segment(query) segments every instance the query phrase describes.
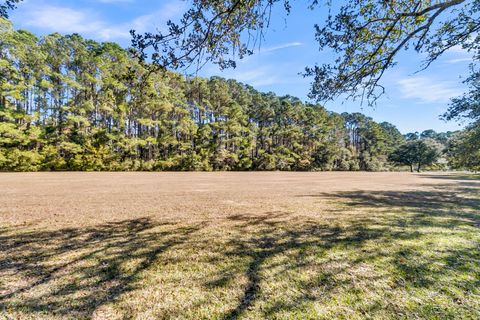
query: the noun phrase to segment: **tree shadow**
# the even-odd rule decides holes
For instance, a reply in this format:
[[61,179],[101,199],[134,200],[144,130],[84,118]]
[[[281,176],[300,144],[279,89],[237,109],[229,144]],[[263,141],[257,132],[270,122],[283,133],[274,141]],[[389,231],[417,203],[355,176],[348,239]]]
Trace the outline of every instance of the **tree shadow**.
[[[404,291],[420,288],[433,291],[452,289],[467,295],[480,285],[480,273],[476,266],[480,261],[478,243],[463,247],[459,246],[448,250],[442,249],[434,256],[424,252],[423,242],[437,233],[440,237],[447,232],[462,234],[463,227],[474,228],[479,220],[480,199],[463,194],[449,186],[432,191],[376,192],[342,192],[307,195],[303,197],[317,197],[342,205],[342,209],[334,212],[367,211],[367,214],[353,215],[346,221],[343,225],[313,221],[284,222],[283,215],[268,213],[261,217],[237,215],[229,218],[236,223],[239,234],[250,234],[250,237],[239,237],[231,240],[225,255],[245,258],[250,262],[244,269],[247,280],[243,293],[236,307],[226,314],[222,319],[239,319],[255,306],[258,300],[269,299],[262,291],[262,283],[265,284],[264,270],[280,269],[275,277],[313,269],[317,270],[313,276],[298,285],[298,279],[290,284],[300,293],[291,296],[285,301],[270,301],[271,306],[262,310],[264,318],[274,318],[279,314],[297,310],[310,301],[325,301],[335,298],[341,290],[354,295],[376,282],[381,283],[393,278],[392,291],[397,290],[403,294],[402,298],[408,299]],[[364,315],[390,308],[392,313],[405,311],[394,305],[384,305],[383,297],[368,302]],[[375,266],[376,261],[388,260],[389,274],[378,271],[359,273],[364,280],[350,276],[352,272]],[[316,257],[328,256],[333,249],[345,252],[356,253],[353,257],[344,257],[341,262],[325,259],[315,262]],[[208,285],[222,285],[228,282],[225,276],[234,274],[222,271],[223,279]],[[277,264],[270,261],[289,254],[289,260]],[[447,293],[447,298],[455,305],[457,296]],[[437,310],[440,316],[449,314],[450,310]],[[466,280],[462,273],[473,275],[472,279]],[[443,277],[450,279],[442,289]],[[255,232],[248,231],[255,225]],[[426,305],[418,304],[419,310]],[[416,240],[423,244],[415,246]],[[362,284],[359,288],[358,281]]]
[[[145,271],[166,272],[163,268],[153,269],[153,265],[171,264],[177,277],[183,277],[182,286],[201,287],[205,296],[218,297],[217,304],[197,297],[171,295],[183,299],[198,299],[191,304],[190,310],[174,307],[160,311],[159,317],[191,318],[201,308],[212,311],[211,318],[236,319],[250,316],[250,312],[261,318],[301,317],[303,308],[310,303],[324,306],[335,303],[343,307],[330,314],[331,318],[348,316],[346,309],[358,312],[351,317],[370,316],[411,312],[405,316],[427,317],[433,315],[424,307],[436,304],[414,295],[416,291],[434,293],[449,303],[446,309],[435,310],[437,318],[447,317],[453,310],[461,315],[474,314],[465,299],[480,286],[480,254],[475,236],[479,219],[480,201],[475,188],[447,184],[428,191],[356,191],[298,195],[332,203],[326,211],[303,216],[281,211],[252,214],[239,213],[198,224],[161,223],[147,218],[129,220],[82,228],[71,228],[52,231],[28,230],[23,226],[0,228],[0,310],[14,310],[30,316],[45,315],[60,318],[92,318],[101,307],[118,301],[123,294],[142,289],[145,282],[139,281]],[[210,270],[197,277],[187,272],[191,264],[199,264],[198,268]],[[177,290],[178,282],[171,282],[163,290]],[[393,303],[397,298],[410,303],[409,307]],[[448,240],[463,238],[464,242],[449,244]],[[229,308],[218,309],[218,299]],[[355,302],[340,300],[344,295]],[[326,219],[322,214],[329,214],[335,218]],[[151,304],[145,302],[142,308],[150,308]],[[174,256],[167,256],[171,250],[175,250]],[[187,288],[178,288],[179,291],[189,292]],[[286,290],[274,295],[274,290]],[[387,287],[378,287],[387,282]],[[367,290],[369,295],[361,296]]]
[[[344,211],[350,208],[359,208],[381,212],[399,212],[407,210],[416,214],[414,223],[418,224],[425,223],[435,225],[437,222],[439,227],[451,227],[457,225],[465,224],[466,221],[474,224],[478,222],[480,206],[480,189],[471,187],[463,183],[453,184],[437,185],[429,191],[350,191],[331,193],[325,193],[306,195],[300,195],[299,197],[317,198],[341,204],[339,211]],[[434,218],[440,218],[442,217],[446,218],[443,220],[431,220]]]
[[[3,280],[0,284],[0,311],[13,308],[29,314],[46,314],[70,318],[90,318],[96,309],[107,303],[113,302],[121,294],[135,289],[135,279],[143,271],[150,267],[162,253],[186,241],[191,234],[199,230],[202,226],[183,227],[167,223],[157,223],[147,218],[116,222],[85,228],[71,228],[52,231],[25,231],[21,228],[10,228],[3,230],[0,236],[0,250],[3,254],[0,260],[0,270]],[[18,281],[8,281],[14,279]]]
[[422,174],[417,176],[424,178],[436,179],[445,180],[469,181],[476,181],[480,182],[480,174],[472,174],[474,173],[468,174],[457,173],[453,174],[443,174],[445,175],[432,174],[426,173],[428,174]]
[[478,174],[453,174],[443,175],[427,174],[423,174],[418,176],[421,178],[428,179],[442,180],[446,182],[449,181],[454,181],[456,185],[464,187],[480,187],[480,175]]

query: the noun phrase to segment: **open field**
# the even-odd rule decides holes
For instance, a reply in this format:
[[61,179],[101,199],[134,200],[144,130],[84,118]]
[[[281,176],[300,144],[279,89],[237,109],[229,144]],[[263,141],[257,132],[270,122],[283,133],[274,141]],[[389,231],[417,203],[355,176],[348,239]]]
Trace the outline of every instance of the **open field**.
[[0,319],[265,319],[330,319],[399,318],[480,319],[480,180],[473,176],[438,174],[379,173],[274,173],[44,173],[0,174]]

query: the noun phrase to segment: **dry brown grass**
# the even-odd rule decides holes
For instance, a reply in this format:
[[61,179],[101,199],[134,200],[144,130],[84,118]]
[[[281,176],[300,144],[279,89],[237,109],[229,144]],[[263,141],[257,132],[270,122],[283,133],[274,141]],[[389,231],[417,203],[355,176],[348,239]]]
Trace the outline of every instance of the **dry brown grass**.
[[0,174],[0,318],[30,319],[160,319],[164,318],[197,319],[275,318],[279,319],[360,318],[480,318],[480,197],[480,181],[474,177],[440,174],[373,173],[26,173],[22,174]]

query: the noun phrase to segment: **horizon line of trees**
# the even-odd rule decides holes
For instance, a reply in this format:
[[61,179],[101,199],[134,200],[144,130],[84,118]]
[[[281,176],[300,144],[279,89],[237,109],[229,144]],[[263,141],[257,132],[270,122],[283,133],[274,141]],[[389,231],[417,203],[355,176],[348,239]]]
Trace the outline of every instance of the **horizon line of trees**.
[[154,72],[136,59],[134,54],[114,43],[100,43],[82,38],[79,34],[63,35],[56,33],[39,38],[26,30],[14,30],[9,21],[0,18],[0,171],[74,170],[360,170],[374,171],[390,170],[396,165],[414,166],[418,169],[435,164],[456,133],[438,134],[429,129],[417,137],[422,144],[421,149],[411,134],[403,136],[394,125],[386,122],[378,123],[360,113],[340,114],[328,111],[320,105],[304,103],[297,98],[260,92],[248,85],[218,77],[208,79],[199,77],[188,78],[169,71]]

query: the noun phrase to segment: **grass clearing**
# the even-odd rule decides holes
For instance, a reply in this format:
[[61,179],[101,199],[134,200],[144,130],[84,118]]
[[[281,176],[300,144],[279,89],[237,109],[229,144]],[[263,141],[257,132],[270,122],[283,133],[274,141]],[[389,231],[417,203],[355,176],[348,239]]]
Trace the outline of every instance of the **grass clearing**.
[[248,319],[353,319],[378,318],[478,319],[480,315],[480,181],[473,176],[437,174],[370,173],[40,173],[36,174],[1,174],[0,180],[0,319]]

